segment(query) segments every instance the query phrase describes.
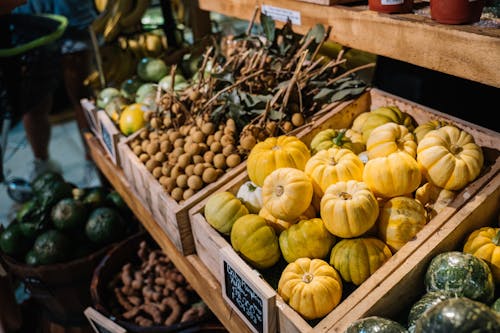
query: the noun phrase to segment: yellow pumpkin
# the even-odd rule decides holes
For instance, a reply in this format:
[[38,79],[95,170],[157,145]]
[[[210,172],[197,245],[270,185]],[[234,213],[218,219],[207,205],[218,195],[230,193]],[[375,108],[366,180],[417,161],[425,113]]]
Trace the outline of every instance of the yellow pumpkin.
[[467,237],[463,250],[463,252],[471,254],[484,260],[490,267],[496,284],[500,283],[500,228],[487,227],[483,227],[474,231]]
[[403,112],[396,106],[383,106],[378,108],[371,111],[368,116],[363,125],[361,133],[362,133],[364,142],[367,142],[368,139],[372,130],[379,126],[384,124],[390,122],[396,123],[407,127],[411,131],[415,130],[416,123],[414,119],[408,114]]
[[330,185],[340,181],[356,180],[361,181],[363,173],[364,165],[360,158],[355,153],[348,149],[336,148],[331,148],[327,150],[323,150],[312,156],[306,164],[304,172],[321,188],[323,193]]
[[396,152],[384,157],[379,157],[368,161],[365,165],[363,173],[363,180],[374,193],[377,196],[388,198],[399,196],[411,193],[417,189],[421,182],[422,176],[416,160],[406,153],[402,152]]
[[321,318],[325,316],[335,308],[341,300],[342,294],[342,281],[337,271],[324,260],[318,259],[301,258],[287,265],[281,275],[278,285],[278,294],[296,311],[305,319],[310,320]]
[[365,183],[353,180],[345,182],[341,181],[328,187],[321,201],[320,215],[328,231],[336,236],[344,238],[350,238],[360,236],[372,228],[376,221],[379,213],[379,208],[378,203],[371,190],[367,187]]
[[397,251],[409,241],[413,239],[420,230],[424,227],[427,222],[426,212],[422,204],[417,200],[407,197],[396,197],[387,201],[380,212],[378,224],[380,238],[390,247],[393,252]]
[[302,220],[282,232],[279,236],[280,249],[285,260],[290,263],[300,258],[306,257],[312,259],[323,259],[329,254],[331,249],[335,242],[335,237],[326,229],[322,220],[317,218],[306,220]]
[[455,199],[456,193],[436,186],[430,183],[426,183],[418,188],[415,193],[415,199],[419,201],[426,209],[429,220],[433,218],[442,210],[446,207]]
[[349,129],[327,129],[322,131],[315,135],[311,142],[311,151],[313,155],[322,150],[326,150],[333,147],[349,149],[350,150],[357,154],[365,150],[365,146],[362,141],[362,137],[360,133],[354,131]]
[[272,172],[265,180],[262,189],[263,205],[274,217],[287,221],[293,221],[303,214],[307,210],[311,203],[313,195],[313,185],[311,179],[306,175],[304,171],[292,168],[279,168]]
[[484,157],[481,147],[475,143],[473,136],[466,132],[454,126],[448,125],[427,133],[423,139],[419,142],[417,149],[417,160],[422,171],[426,179],[437,186],[454,191],[460,190],[475,179],[480,174],[484,161]]
[[278,137],[270,137],[263,141],[256,144],[251,150],[247,159],[247,170],[250,180],[258,186],[262,187],[265,179],[271,172],[279,168],[286,167],[295,168],[300,170],[304,170],[305,165],[310,156],[310,152],[306,144],[305,144],[296,137],[283,135]]
[[391,251],[387,245],[382,241],[374,237],[360,237],[362,238],[344,239],[339,242],[333,247],[330,258],[330,264],[339,271],[344,281],[351,282],[357,286],[361,285],[368,278],[389,259],[392,255]]
[[413,135],[405,126],[390,122],[373,129],[373,130],[368,138],[366,146],[369,159],[380,157],[384,157],[394,152],[400,151],[405,152],[414,158],[416,157],[416,151],[417,145]]
[[254,267],[260,269],[268,268],[277,263],[281,256],[279,247],[278,238],[273,228],[269,226],[264,218],[255,214],[249,214],[239,218],[234,224],[230,236],[231,244],[234,250],[245,260]]
[[234,223],[238,218],[250,213],[244,204],[230,192],[225,191],[216,193],[210,196],[207,201],[204,208],[204,214],[205,218],[209,224],[221,233],[229,235],[229,234]]
[[351,130],[352,130],[361,134],[362,132],[363,126],[365,122],[370,115],[370,112],[363,112],[356,116],[351,126]]
[[416,127],[413,133],[414,133],[416,140],[418,144],[428,132],[438,129],[447,125],[449,125],[449,123],[443,120],[430,120]]

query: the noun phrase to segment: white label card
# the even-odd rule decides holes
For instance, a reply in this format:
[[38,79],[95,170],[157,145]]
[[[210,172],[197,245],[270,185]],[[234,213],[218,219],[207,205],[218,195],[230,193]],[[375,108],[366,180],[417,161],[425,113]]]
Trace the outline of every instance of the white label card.
[[384,5],[394,5],[403,4],[404,2],[404,0],[381,0],[381,4]]
[[299,11],[295,11],[283,8],[281,8],[263,4],[261,7],[261,12],[266,15],[277,21],[286,23],[289,18],[293,25],[301,25],[301,14]]

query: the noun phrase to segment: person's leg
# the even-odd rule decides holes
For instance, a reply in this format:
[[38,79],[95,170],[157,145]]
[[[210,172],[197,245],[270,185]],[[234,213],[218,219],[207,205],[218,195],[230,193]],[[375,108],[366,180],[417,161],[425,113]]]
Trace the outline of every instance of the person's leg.
[[40,101],[37,106],[33,107],[23,115],[23,123],[27,138],[32,150],[35,159],[42,160],[47,160],[49,157],[49,146],[51,131],[49,117],[52,107],[53,98],[52,94],[49,94]]

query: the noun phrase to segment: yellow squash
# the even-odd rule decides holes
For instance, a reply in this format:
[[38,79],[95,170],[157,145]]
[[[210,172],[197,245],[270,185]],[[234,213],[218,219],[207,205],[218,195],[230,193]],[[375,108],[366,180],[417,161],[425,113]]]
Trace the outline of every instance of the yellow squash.
[[293,221],[303,214],[309,207],[311,203],[313,195],[313,185],[311,180],[303,171],[292,168],[279,168],[268,175],[264,182],[262,189],[263,206],[275,217],[286,221]]
[[405,152],[414,158],[416,157],[416,152],[417,144],[413,135],[405,126],[390,122],[373,129],[373,130],[368,138],[366,146],[369,159],[380,157],[384,157],[394,152],[400,151]]
[[304,170],[305,165],[310,156],[310,152],[307,145],[294,136],[287,136],[283,135],[278,137],[270,137],[263,141],[256,144],[251,150],[247,160],[247,169],[250,180],[262,188],[265,179],[271,172],[279,168],[286,167],[295,168],[300,170]]
[[393,252],[397,251],[409,241],[413,239],[420,230],[424,227],[427,222],[426,212],[422,204],[417,200],[407,197],[396,197],[387,201],[380,212],[378,224],[380,238],[390,247]]
[[225,191],[216,193],[210,196],[204,208],[204,214],[205,218],[209,224],[221,233],[229,235],[229,234],[234,223],[238,218],[250,213],[243,203],[230,192]]
[[417,160],[424,175],[427,180],[437,186],[453,191],[460,190],[477,178],[481,171],[484,161],[484,157],[481,147],[475,143],[473,136],[466,132],[454,126],[448,125],[427,133],[423,139],[419,142],[417,149]]
[[352,180],[345,182],[342,181],[332,185],[327,189],[321,201],[320,215],[328,231],[336,236],[344,238],[350,238],[360,236],[372,228],[376,221],[379,213],[379,208],[377,200],[370,189],[362,182]]
[[423,204],[427,212],[429,220],[433,218],[442,210],[450,204],[454,199],[456,195],[455,191],[450,191],[436,186],[430,183],[426,183],[418,188],[415,193],[415,199]]
[[417,143],[419,143],[428,132],[438,129],[447,125],[449,125],[449,123],[443,120],[430,120],[418,126],[417,126],[413,132],[416,138]]
[[361,134],[350,129],[327,129],[316,134],[312,140],[310,145],[312,154],[316,154],[317,152],[328,149],[333,147],[342,148],[348,149],[352,151],[356,154],[358,154],[365,150],[365,146],[362,140]]
[[305,173],[320,187],[322,192],[323,192],[331,185],[339,181],[343,181],[354,180],[361,181],[363,173],[364,165],[360,158],[355,153],[348,149],[336,148],[330,148],[327,150],[321,150],[310,158],[305,167]]
[[281,251],[285,260],[290,263],[300,258],[305,257],[312,259],[322,259],[326,258],[335,242],[335,237],[326,229],[322,220],[317,218],[306,220],[302,220],[281,233],[279,236],[279,242]]
[[278,285],[278,294],[296,311],[305,319],[310,320],[321,318],[325,316],[335,308],[341,300],[342,294],[342,281],[337,271],[324,260],[318,259],[301,258],[289,264],[282,273]]
[[374,193],[378,197],[390,198],[411,193],[417,189],[420,185],[422,176],[418,164],[415,159],[408,154],[403,152],[396,152],[384,157],[379,157],[368,161],[365,165],[363,173],[363,180]]
[[500,228],[487,227],[483,227],[472,232],[467,238],[463,250],[463,252],[471,254],[484,260],[490,267],[496,284],[500,284]]
[[338,270],[344,280],[358,286],[366,280],[392,256],[391,249],[382,241],[374,237],[360,237],[362,238],[344,239],[339,242],[333,247],[330,258],[330,263],[334,268]]
[[391,122],[399,124],[407,127],[411,131],[413,131],[416,125],[415,120],[408,114],[403,112],[396,106],[383,106],[378,108],[371,111],[364,122],[362,128],[362,133],[364,142],[366,142],[368,139],[372,130],[381,125]]

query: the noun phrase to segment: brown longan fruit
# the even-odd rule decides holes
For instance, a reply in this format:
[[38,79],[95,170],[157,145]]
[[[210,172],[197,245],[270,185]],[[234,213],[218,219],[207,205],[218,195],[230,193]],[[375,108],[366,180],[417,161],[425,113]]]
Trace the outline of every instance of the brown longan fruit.
[[186,174],[181,174],[176,178],[176,182],[177,186],[183,189],[187,187],[187,183],[188,177]]
[[195,125],[193,125],[190,130],[188,134],[190,135],[188,136],[192,136],[195,132],[199,131],[198,127]]
[[188,177],[187,182],[188,187],[193,190],[198,190],[202,188],[203,186],[203,182],[200,176],[196,175],[192,175]]
[[151,141],[146,150],[146,151],[150,156],[154,156],[159,150],[159,145],[158,141],[154,140],[156,141]]
[[212,163],[213,161],[213,157],[214,159],[215,153],[213,151],[209,150],[204,153],[203,158],[205,162]]
[[193,164],[189,164],[185,169],[184,171],[185,173],[188,177],[194,174],[194,169],[195,165]]
[[164,162],[166,160],[166,156],[163,152],[159,151],[160,152],[157,152],[154,156],[155,159],[159,162]]
[[199,154],[201,149],[198,143],[193,143],[195,142],[186,145],[188,146],[184,148],[186,152],[192,155],[197,155]]
[[150,156],[146,153],[142,153],[139,157],[140,161],[145,164],[150,158]]
[[170,177],[174,179],[175,182],[175,179],[184,173],[184,171],[178,164],[174,165],[171,171],[171,173]]
[[179,202],[183,197],[183,192],[184,192],[181,188],[177,187],[175,187],[170,193],[171,197],[176,201]]
[[162,140],[160,144],[160,151],[166,154],[172,151],[173,147],[174,148],[171,142],[167,140]]
[[230,154],[226,159],[226,165],[230,168],[231,168],[235,167],[241,163],[241,157],[237,154]]
[[214,136],[215,135],[211,134],[207,136],[206,140],[206,144],[209,146],[215,141]]
[[183,199],[186,200],[188,199],[195,194],[195,191],[189,188],[187,189],[183,192]]
[[145,139],[148,138],[149,132],[146,128],[145,130],[141,131],[139,135],[141,139]]
[[176,183],[175,179],[171,177],[167,177],[167,179],[163,185],[163,186],[168,193],[171,193],[174,188],[176,187]]
[[141,147],[144,152],[147,152],[147,148],[149,147],[150,141],[149,139],[146,139],[142,141],[141,146]]
[[137,146],[133,147],[133,151],[136,156],[140,156],[138,155],[142,154],[143,151],[140,145],[135,145]]
[[206,135],[211,135],[214,131],[214,124],[211,122],[206,122],[208,123],[204,123],[201,127],[201,131]]
[[184,138],[178,137],[180,138],[177,138],[174,142],[174,148],[183,147],[185,143],[185,142]]
[[163,175],[168,177],[169,176],[170,176],[172,168],[172,166],[167,163],[164,163],[162,167],[162,173]]
[[184,153],[184,151],[183,147],[176,147],[176,149],[175,147],[171,153],[171,155],[172,155],[177,158]]
[[188,153],[182,153],[178,158],[178,163],[180,167],[185,168],[191,163],[191,155]]
[[162,175],[158,180],[160,184],[164,187],[166,186],[164,185],[166,185],[169,178],[170,177],[168,177],[164,175]]
[[204,170],[202,176],[202,180],[207,184],[213,183],[213,182],[217,180],[217,172],[213,167],[209,167]]
[[285,121],[282,125],[283,131],[286,133],[290,132],[293,128],[293,126],[291,122],[289,121]]
[[228,156],[232,154],[235,150],[236,149],[234,145],[232,144],[225,146],[222,151],[223,155],[227,157]]
[[291,118],[291,123],[296,127],[298,127],[304,125],[305,121],[304,116],[299,112],[295,113],[294,113]]
[[154,132],[150,132],[149,136],[148,136],[151,141],[158,139],[158,131],[152,131]]
[[226,157],[221,153],[214,155],[213,165],[214,163],[215,168],[221,169],[225,169],[226,167]]
[[230,118],[229,117],[226,121],[226,127],[228,127],[233,130],[236,131],[236,125],[234,119]]
[[213,142],[210,146],[210,150],[215,153],[218,153],[222,151],[222,146],[220,142]]
[[200,155],[194,155],[192,158],[193,163],[195,164],[200,163],[204,161],[203,157]]
[[160,179],[158,178],[162,177],[162,167],[158,166],[153,169],[152,174],[156,179]]
[[169,133],[169,141],[173,143],[174,142],[179,138],[183,136],[177,131],[173,131]]
[[170,116],[167,116],[163,117],[163,124],[166,128],[170,128],[172,125],[172,120]]
[[205,165],[204,167],[203,163],[198,163],[194,166],[194,170],[193,171],[195,175],[202,176],[204,169],[205,171]]
[[225,126],[223,133],[224,131],[224,135],[226,135],[233,136],[235,133],[235,129],[232,128],[228,126],[226,128]]
[[151,126],[154,129],[156,129],[160,128],[160,119],[157,117],[151,117],[151,118],[149,122]]
[[187,136],[191,127],[190,125],[183,125],[179,127],[179,133],[184,136]]
[[218,142],[220,142],[221,139],[223,135],[223,131],[222,130],[218,130],[218,131],[214,133],[214,140]]
[[148,171],[152,172],[154,168],[158,167],[160,165],[159,162],[154,159],[149,159],[146,163],[145,165],[148,170]]
[[256,145],[257,141],[253,135],[245,135],[245,136],[241,138],[240,143],[241,147],[246,150],[250,150]]
[[223,147],[233,144],[235,141],[234,137],[232,135],[228,135],[226,134],[221,137],[220,143],[221,143]]
[[200,148],[200,150],[198,154],[202,155],[203,154],[208,150],[209,150],[209,146],[205,143],[203,142],[198,144]]
[[197,130],[192,133],[191,136],[194,142],[199,143],[204,142],[205,138],[205,136],[201,131]]

